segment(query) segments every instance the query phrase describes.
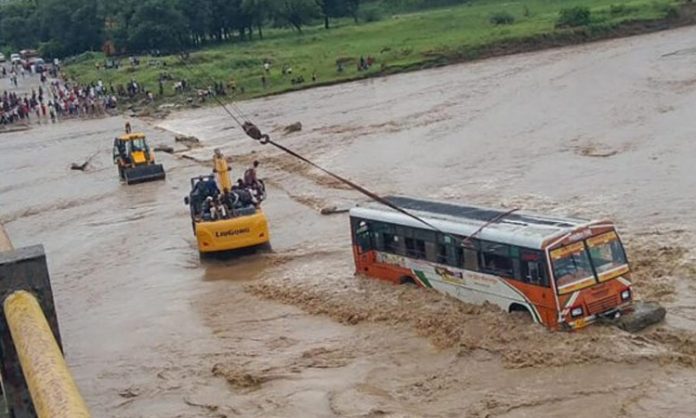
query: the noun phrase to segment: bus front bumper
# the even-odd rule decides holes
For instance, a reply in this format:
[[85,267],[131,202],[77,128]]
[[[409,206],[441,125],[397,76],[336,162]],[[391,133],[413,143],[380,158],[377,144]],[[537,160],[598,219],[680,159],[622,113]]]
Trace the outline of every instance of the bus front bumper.
[[607,323],[612,323],[613,321],[617,321],[627,315],[631,315],[634,310],[633,302],[629,301],[601,313],[561,322],[561,329],[568,331],[580,329],[596,322]]

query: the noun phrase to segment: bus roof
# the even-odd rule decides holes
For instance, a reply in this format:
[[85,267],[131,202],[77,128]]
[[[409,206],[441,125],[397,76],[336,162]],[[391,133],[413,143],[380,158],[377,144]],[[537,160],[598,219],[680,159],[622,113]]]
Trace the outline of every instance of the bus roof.
[[[510,244],[528,248],[541,249],[553,239],[562,237],[580,228],[588,226],[599,222],[581,219],[546,216],[523,212],[507,213],[510,211],[481,207],[441,202],[398,196],[389,196],[385,198],[390,202],[425,220],[441,231],[462,236],[469,236],[485,226],[475,237],[484,240]],[[422,223],[397,211],[383,207],[358,207],[351,209],[350,215],[354,217],[374,220],[425,229],[431,229]],[[490,221],[497,218],[500,220],[486,225]]]

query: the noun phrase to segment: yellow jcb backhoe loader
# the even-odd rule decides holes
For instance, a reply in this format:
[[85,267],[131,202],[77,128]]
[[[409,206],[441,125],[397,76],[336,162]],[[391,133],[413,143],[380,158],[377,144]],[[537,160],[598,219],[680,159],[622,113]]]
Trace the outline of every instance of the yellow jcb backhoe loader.
[[144,133],[129,133],[116,138],[115,137],[113,151],[114,164],[117,164],[120,179],[127,184],[132,184],[150,181],[165,179],[165,172],[162,164],[157,164],[155,161],[154,153],[147,144]]

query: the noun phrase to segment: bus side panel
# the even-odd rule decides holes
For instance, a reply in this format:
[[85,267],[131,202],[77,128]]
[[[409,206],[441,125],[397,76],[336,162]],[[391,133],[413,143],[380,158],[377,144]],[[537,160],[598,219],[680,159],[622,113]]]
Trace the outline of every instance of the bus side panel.
[[360,253],[358,245],[354,245],[353,250],[356,267],[356,273],[391,282],[395,284],[401,284],[403,278],[409,278],[415,283],[419,283],[418,280],[415,280],[413,271],[393,264],[378,263],[376,260],[376,251],[371,251]]
[[[440,292],[448,294],[467,303],[480,304],[487,302],[500,306],[504,310],[508,310],[512,304],[519,304],[528,308],[534,320],[553,328],[556,324],[557,313],[552,289],[533,285],[492,275],[457,269],[420,260],[413,260],[406,257],[387,254],[378,254],[374,251],[359,255],[357,247],[353,247],[356,255],[358,272],[374,277],[398,283],[405,277],[415,278],[416,283],[425,287],[432,287]],[[390,260],[390,262],[380,262],[381,259]]]
[[516,280],[505,279],[508,284],[519,290],[536,309],[540,320],[543,324],[550,328],[556,328],[558,315],[556,309],[554,296],[552,288],[533,285]]
[[498,306],[507,312],[513,304],[521,305],[530,310],[530,314],[536,322],[544,322],[545,318],[540,315],[538,309],[533,305],[522,291],[511,285],[509,281],[499,276],[453,268],[446,266],[428,263],[422,263],[417,266],[411,266],[419,276],[426,279],[430,286],[439,291],[450,295],[466,303],[477,304],[490,303]]

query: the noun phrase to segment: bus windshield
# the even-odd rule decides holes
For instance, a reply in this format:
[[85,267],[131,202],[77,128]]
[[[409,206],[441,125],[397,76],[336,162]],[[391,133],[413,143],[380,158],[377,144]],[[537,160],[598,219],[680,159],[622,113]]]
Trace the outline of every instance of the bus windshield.
[[624,249],[616,233],[612,231],[550,251],[550,255],[559,295],[589,286],[595,283],[609,280],[629,271]]
[[558,291],[561,295],[595,283],[595,279],[591,264],[583,241],[581,241],[553,250],[550,254]]
[[614,231],[587,239],[587,244],[592,262],[598,275],[600,280],[612,278],[619,274],[622,274],[624,269],[627,269],[627,262],[624,250],[620,241],[616,233]]

